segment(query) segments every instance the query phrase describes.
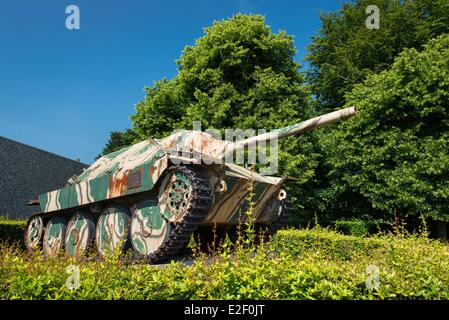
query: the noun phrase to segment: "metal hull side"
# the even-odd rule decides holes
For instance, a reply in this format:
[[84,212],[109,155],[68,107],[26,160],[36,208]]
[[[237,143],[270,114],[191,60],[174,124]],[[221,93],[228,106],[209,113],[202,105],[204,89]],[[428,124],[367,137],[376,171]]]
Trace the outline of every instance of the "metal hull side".
[[162,154],[162,157],[155,157],[144,163],[131,169],[121,170],[116,171],[109,175],[105,174],[91,180],[84,180],[57,190],[43,194],[39,196],[39,201],[42,212],[47,213],[81,206],[115,198],[139,193],[151,190],[167,167],[168,163],[168,155]]
[[[230,176],[226,176],[225,180],[227,187],[226,192],[215,195],[215,202],[210,212],[199,226],[224,225],[232,226],[238,224],[238,221],[245,222],[247,218],[246,214],[248,210],[249,188],[251,181],[247,179]],[[252,212],[257,222],[263,222],[264,218],[263,216],[264,210],[269,201],[281,190],[282,184],[270,184],[261,182],[253,181],[253,193],[252,202],[255,204]]]

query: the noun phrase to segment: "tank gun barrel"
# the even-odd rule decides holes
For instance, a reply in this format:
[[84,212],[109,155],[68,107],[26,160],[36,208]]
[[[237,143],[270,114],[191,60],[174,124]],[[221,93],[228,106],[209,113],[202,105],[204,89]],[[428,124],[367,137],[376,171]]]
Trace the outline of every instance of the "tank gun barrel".
[[250,147],[262,141],[267,141],[274,138],[282,139],[291,136],[298,136],[308,131],[348,119],[356,114],[356,107],[349,107],[344,109],[339,110],[329,113],[307,120],[269,132],[233,143],[227,144],[225,152],[225,156],[236,151],[240,151],[246,147]]

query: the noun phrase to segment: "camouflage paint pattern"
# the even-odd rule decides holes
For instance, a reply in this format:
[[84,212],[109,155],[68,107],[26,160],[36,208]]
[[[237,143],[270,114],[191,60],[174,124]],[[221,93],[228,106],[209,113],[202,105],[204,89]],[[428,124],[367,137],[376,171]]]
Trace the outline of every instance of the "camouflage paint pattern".
[[256,202],[252,212],[257,223],[263,223],[265,220],[262,214],[269,201],[281,191],[282,184],[286,178],[265,177],[260,177],[257,173],[249,171],[244,173],[244,168],[234,165],[229,168],[233,170],[238,169],[238,173],[234,171],[228,171],[223,181],[227,188],[222,192],[216,193],[214,205],[206,217],[200,224],[204,226],[217,224],[222,225],[236,225],[238,221],[245,222],[248,217],[244,214],[247,210],[247,201],[249,193],[250,181],[253,181],[253,201]]
[[91,214],[87,212],[78,212],[72,216],[68,223],[66,231],[65,244],[66,253],[72,257],[80,257],[85,254],[87,250],[91,244],[94,236],[95,230],[95,224]]
[[282,178],[266,176],[261,175],[258,173],[234,164],[227,163],[223,182],[225,186],[224,191],[216,193],[214,205],[210,212],[200,225],[205,226],[217,224],[220,225],[236,225],[238,221],[245,222],[247,218],[244,214],[247,210],[247,199],[249,192],[249,183],[253,180],[253,200],[256,204],[253,210],[253,214],[256,219],[256,223],[263,223],[263,217],[261,216],[267,203],[282,190],[282,185],[286,178]]
[[28,221],[25,237],[25,241],[26,241],[25,245],[30,249],[36,249],[40,246],[43,233],[44,233],[44,226],[43,219],[39,216],[33,216],[29,222]]
[[127,148],[126,148],[105,156],[99,159],[82,173],[74,182],[70,183],[65,187],[39,196],[40,207],[43,212],[52,212],[94,203],[100,201],[138,193],[151,190],[154,184],[167,167],[168,161],[168,155],[152,140],[146,140]]
[[[215,139],[209,134],[204,132],[181,130],[163,139],[149,139],[101,157],[74,180],[69,182],[66,187],[40,195],[39,200],[42,211],[46,213],[93,204],[106,200],[137,194],[151,190],[174,160],[185,160],[194,165],[201,165],[198,158],[221,159],[231,152],[239,150],[246,146],[250,146],[260,141],[265,141],[275,136],[281,138],[301,134],[307,131],[351,117],[356,113],[355,108],[351,107],[324,115],[264,134],[234,143]],[[266,221],[266,217],[261,216],[264,208],[268,203],[280,190],[284,178],[264,176],[232,163],[225,163],[221,165],[204,165],[212,181],[225,181],[228,185],[226,191],[217,194],[215,203],[210,213],[202,224],[206,225],[215,223],[224,224],[235,224],[244,209],[244,199],[247,194],[246,185],[248,180],[252,180],[256,183],[255,198],[257,204],[255,210],[256,216],[260,216],[261,221]],[[160,189],[154,191],[159,200],[157,205],[161,215],[173,222],[179,219],[182,209],[170,210],[170,202],[162,201],[162,198],[174,202],[179,201],[179,193],[173,194],[167,193],[164,184]],[[182,155],[174,154],[174,150],[183,151]],[[141,212],[142,218],[148,213]],[[182,201],[177,205],[182,207]],[[146,232],[144,227],[140,232]]]
[[95,234],[95,238],[97,249],[101,256],[115,253],[116,250],[123,251],[127,243],[128,233],[128,228],[130,220],[130,214],[127,209],[119,205],[114,204],[106,207],[101,213],[97,222]]
[[50,257],[58,255],[64,247],[65,235],[67,224],[66,218],[54,216],[56,217],[51,217],[47,223],[44,234],[43,243],[43,250],[45,255]]
[[170,232],[170,226],[166,219],[164,219],[159,203],[157,199],[151,199],[149,200],[145,200],[139,203],[131,219],[130,232],[131,244],[135,251],[146,256],[157,250],[160,246],[167,238]]
[[[198,141],[202,141],[204,145],[201,151],[211,154],[223,146],[222,141],[218,141],[218,146],[213,144],[216,142],[211,135],[201,132],[181,131],[165,139],[157,140],[147,140],[101,158],[76,179],[74,183],[63,188],[40,196],[40,203],[43,208],[44,212],[51,212],[96,202],[151,190],[154,185],[165,171],[173,155],[166,150],[177,141],[188,148],[193,147],[199,148]],[[184,186],[180,189],[182,196],[178,191],[174,192],[165,186],[174,182],[174,176],[165,176],[158,193],[161,213],[171,222],[176,222],[182,215],[182,207],[186,202],[182,201],[176,205],[180,208],[171,207],[171,203],[176,203],[176,197],[189,197],[190,187],[187,179],[177,176],[178,182]],[[252,179],[267,185],[266,198],[269,192],[274,192],[282,181],[278,178],[263,176],[244,168],[227,162],[225,165],[220,167],[221,172],[211,172],[212,175],[226,175],[232,177],[238,177],[242,180]],[[239,204],[246,193],[240,193],[229,189],[230,194],[237,194],[238,198],[226,197],[231,202],[227,204],[221,203],[221,207],[234,209]],[[231,218],[232,212],[221,212],[216,223],[229,222],[224,217]],[[133,174],[137,181],[131,181]],[[195,159],[190,159],[193,163]]]

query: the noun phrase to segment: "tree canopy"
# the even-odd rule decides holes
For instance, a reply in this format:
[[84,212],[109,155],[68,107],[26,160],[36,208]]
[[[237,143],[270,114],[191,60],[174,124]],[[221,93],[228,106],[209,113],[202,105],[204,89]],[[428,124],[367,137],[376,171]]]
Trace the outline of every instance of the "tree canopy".
[[[449,33],[449,1],[445,0],[356,0],[351,3],[345,3],[339,12],[325,13],[321,16],[322,26],[318,35],[313,38],[307,59],[312,64],[307,78],[318,101],[317,105],[320,110],[327,111],[342,107],[345,103],[345,94],[351,91],[355,84],[360,83],[370,75],[386,70],[393,62],[396,56],[406,48],[414,48],[419,49],[434,37],[444,33]],[[369,30],[364,23],[368,16],[365,9],[370,5],[377,5],[380,10],[380,30]]]
[[366,213],[392,217],[393,212],[403,217],[423,214],[436,220],[449,220],[449,35],[444,35],[432,41],[420,52],[415,49],[408,49],[401,53],[389,70],[371,76],[362,84],[356,86],[353,91],[346,96],[347,106],[354,105],[358,107],[359,113],[355,118],[331,130],[321,137],[326,163],[330,169],[329,175],[330,187],[323,191],[322,197],[328,199],[329,211],[358,215]]
[[[145,88],[147,95],[136,107],[136,113],[131,116],[135,140],[159,137],[170,135],[175,128],[192,129],[192,121],[201,121],[203,131],[207,128],[224,129],[271,129],[292,124],[311,116],[310,95],[305,88],[303,75],[298,72],[299,64],[294,61],[295,50],[293,38],[283,31],[274,34],[266,24],[263,16],[238,14],[226,20],[215,21],[213,25],[204,29],[204,35],[195,41],[195,45],[186,47],[178,62],[178,74],[172,79],[165,79],[155,82],[153,86]],[[280,166],[282,173],[296,176],[301,184],[310,179],[317,164],[316,157],[311,140],[311,136],[298,139],[290,138],[280,143]]]
[[130,145],[135,141],[136,137],[135,133],[130,129],[126,129],[124,132],[116,131],[111,132],[108,141],[103,149],[101,153],[97,158],[101,157],[103,155],[108,154]]
[[136,112],[132,117],[136,133],[142,138],[167,135],[174,129],[181,127],[192,127],[191,121],[198,120],[202,122],[203,128],[211,127],[218,128],[271,128],[290,123],[292,119],[300,119],[307,115],[307,97],[303,84],[303,77],[298,71],[299,66],[293,59],[295,52],[292,37],[282,31],[276,34],[271,31],[263,16],[238,14],[227,20],[217,21],[211,26],[204,29],[205,35],[196,40],[195,45],[185,47],[182,55],[177,62],[179,71],[174,79],[158,81],[152,88],[146,88],[147,97],[137,105]]

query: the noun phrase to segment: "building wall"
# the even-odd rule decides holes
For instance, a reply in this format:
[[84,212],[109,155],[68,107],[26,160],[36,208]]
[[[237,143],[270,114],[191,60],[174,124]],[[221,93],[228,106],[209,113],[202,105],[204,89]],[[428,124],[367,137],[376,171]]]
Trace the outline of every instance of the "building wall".
[[57,189],[65,185],[68,179],[75,174],[80,174],[87,165],[8,139],[0,136],[0,216],[7,216],[13,218],[24,218],[40,210],[39,206],[27,206],[28,201],[32,199],[37,199],[39,194],[49,191]]

